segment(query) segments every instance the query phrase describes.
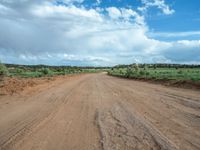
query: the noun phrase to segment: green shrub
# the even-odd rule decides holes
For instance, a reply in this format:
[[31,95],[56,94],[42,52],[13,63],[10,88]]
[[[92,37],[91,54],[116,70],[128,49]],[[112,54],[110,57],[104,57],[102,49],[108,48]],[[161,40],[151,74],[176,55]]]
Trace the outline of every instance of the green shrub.
[[180,70],[176,73],[181,74],[184,72],[181,70]]
[[138,73],[142,76],[145,75],[145,71],[142,71],[142,70]]
[[19,74],[23,73],[23,69],[17,68],[16,71],[17,74]]
[[42,68],[41,71],[44,75],[49,75],[53,72],[48,68]]
[[10,73],[9,72],[7,68],[4,64],[0,63],[0,76],[6,76]]
[[130,78],[132,73],[132,70],[129,66],[126,71],[126,77]]

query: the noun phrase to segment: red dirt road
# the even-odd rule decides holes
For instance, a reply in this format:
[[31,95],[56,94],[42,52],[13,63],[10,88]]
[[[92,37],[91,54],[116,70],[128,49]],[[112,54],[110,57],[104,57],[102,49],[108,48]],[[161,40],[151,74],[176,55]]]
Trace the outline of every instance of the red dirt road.
[[0,150],[7,150],[72,150],[150,150],[165,149],[196,150],[200,150],[200,92],[191,90],[168,87],[142,82],[117,78],[108,76],[103,72],[98,74],[88,74],[52,81],[54,83],[44,85],[37,88],[30,88],[22,94],[0,96]]

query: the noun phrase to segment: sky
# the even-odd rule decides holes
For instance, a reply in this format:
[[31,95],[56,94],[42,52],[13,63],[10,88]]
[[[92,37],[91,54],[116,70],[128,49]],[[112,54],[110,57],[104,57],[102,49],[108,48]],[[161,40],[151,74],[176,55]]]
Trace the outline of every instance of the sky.
[[3,63],[26,64],[66,65],[89,66],[111,66],[119,64],[144,63],[168,63],[191,64],[200,64],[200,0],[0,0],[0,59]]

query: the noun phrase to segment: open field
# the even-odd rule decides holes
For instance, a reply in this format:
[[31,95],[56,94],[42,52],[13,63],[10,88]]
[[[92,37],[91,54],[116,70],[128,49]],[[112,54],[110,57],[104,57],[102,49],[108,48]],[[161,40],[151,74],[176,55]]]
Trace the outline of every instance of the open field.
[[18,94],[10,95],[0,95],[0,149],[5,150],[28,150],[32,149],[51,150],[67,150],[137,150],[148,150],[152,149],[157,150],[161,149],[176,150],[196,150],[200,149],[200,91],[170,87],[143,82],[117,78],[105,74],[107,73],[97,73],[95,74],[82,74],[71,76],[61,76],[50,82],[45,82],[26,89]]

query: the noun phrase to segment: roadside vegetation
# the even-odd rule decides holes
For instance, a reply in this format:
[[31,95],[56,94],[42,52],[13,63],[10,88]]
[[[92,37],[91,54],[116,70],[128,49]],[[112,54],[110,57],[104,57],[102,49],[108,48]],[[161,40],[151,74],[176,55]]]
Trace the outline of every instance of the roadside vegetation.
[[108,73],[110,75],[128,78],[140,79],[155,80],[167,80],[186,81],[191,81],[200,82],[200,65],[187,65],[167,64],[133,64],[131,65],[119,65],[112,68]]
[[0,62],[0,80],[4,78],[3,77],[10,75],[9,74],[9,72],[6,66]]
[[139,79],[168,81],[170,80],[181,81],[185,81],[200,82],[200,65],[189,65],[167,64],[140,64],[122,65],[118,65],[111,68],[109,67],[87,67],[65,66],[57,66],[35,65],[24,65],[4,64],[0,63],[0,77],[1,79],[6,76],[11,77],[21,77],[26,78],[33,77],[31,78],[40,77],[49,77],[57,75],[77,74],[82,73],[93,73],[105,71],[110,75],[122,77],[127,78]]
[[98,72],[105,71],[109,68],[95,67],[82,67],[64,66],[54,66],[36,65],[23,65],[5,64],[0,64],[0,76],[19,77],[27,78],[32,77],[44,77],[44,76],[48,77],[58,75],[76,74],[81,73],[93,73]]

